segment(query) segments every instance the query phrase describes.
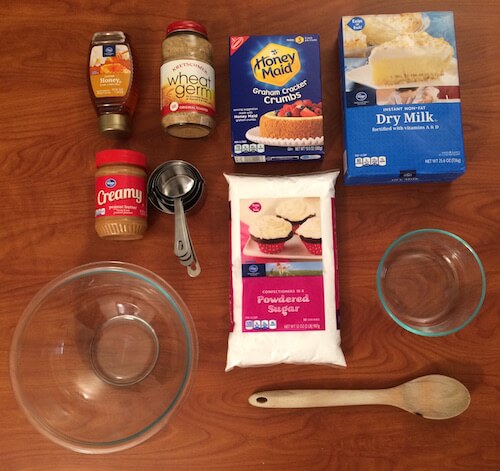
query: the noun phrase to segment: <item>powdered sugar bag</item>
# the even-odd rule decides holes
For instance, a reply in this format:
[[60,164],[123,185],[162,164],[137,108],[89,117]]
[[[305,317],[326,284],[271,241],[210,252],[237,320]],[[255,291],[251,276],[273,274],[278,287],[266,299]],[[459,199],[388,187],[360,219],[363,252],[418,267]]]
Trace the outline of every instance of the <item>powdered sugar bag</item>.
[[277,176],[224,175],[229,184],[229,197],[231,213],[231,330],[229,334],[226,372],[237,367],[261,366],[282,363],[307,364],[346,365],[340,345],[338,306],[338,286],[335,229],[335,184],[339,171],[330,171],[303,175]]

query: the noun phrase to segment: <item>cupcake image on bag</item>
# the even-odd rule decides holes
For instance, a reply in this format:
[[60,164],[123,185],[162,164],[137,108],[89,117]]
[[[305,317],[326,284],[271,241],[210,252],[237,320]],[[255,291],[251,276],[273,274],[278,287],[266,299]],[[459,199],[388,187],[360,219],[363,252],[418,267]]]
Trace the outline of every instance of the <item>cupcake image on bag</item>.
[[257,243],[260,251],[265,254],[276,254],[281,252],[284,248],[285,242],[291,239],[293,236],[292,224],[289,222],[276,216],[268,215],[261,216],[252,223],[249,228],[250,237]]
[[314,208],[301,198],[294,199],[287,199],[283,201],[276,207],[275,215],[291,223],[293,227],[293,231],[295,232],[299,226],[312,217],[315,216]]
[[310,253],[314,255],[322,255],[321,219],[315,216],[307,220],[297,229],[296,234],[299,235],[302,242],[308,251]]

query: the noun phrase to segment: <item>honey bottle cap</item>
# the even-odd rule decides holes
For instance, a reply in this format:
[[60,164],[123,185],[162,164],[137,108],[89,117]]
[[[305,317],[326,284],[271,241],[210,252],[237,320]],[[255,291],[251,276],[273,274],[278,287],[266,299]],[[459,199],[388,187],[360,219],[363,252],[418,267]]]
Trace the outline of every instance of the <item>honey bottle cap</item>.
[[121,138],[128,137],[131,131],[130,118],[126,115],[111,113],[107,114],[99,115],[99,128],[101,133],[107,136],[112,137]]

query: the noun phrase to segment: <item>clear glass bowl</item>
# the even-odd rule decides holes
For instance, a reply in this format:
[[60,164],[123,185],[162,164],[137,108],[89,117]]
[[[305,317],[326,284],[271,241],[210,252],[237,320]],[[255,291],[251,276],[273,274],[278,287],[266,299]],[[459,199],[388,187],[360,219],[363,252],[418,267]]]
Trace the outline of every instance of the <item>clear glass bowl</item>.
[[422,229],[407,233],[399,238],[390,245],[380,261],[377,273],[377,287],[379,298],[385,310],[397,324],[410,332],[425,336],[444,336],[455,332],[466,326],[478,313],[484,300],[486,289],[485,273],[479,257],[469,244],[457,236],[449,232],[437,229]]
[[142,267],[118,262],[101,262],[82,266],[63,274],[44,287],[27,306],[15,330],[10,353],[10,369],[12,385],[19,404],[35,427],[48,438],[65,447],[82,453],[107,453],[122,450],[137,445],[156,433],[164,426],[187,393],[197,364],[198,348],[195,328],[188,309],[178,294],[160,277]]

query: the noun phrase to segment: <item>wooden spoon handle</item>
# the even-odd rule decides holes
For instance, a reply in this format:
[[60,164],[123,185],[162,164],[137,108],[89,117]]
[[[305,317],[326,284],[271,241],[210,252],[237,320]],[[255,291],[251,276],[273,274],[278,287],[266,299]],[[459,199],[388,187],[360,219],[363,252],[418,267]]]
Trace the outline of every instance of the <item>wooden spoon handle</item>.
[[254,406],[264,408],[305,408],[377,404],[385,404],[394,405],[394,398],[390,389],[386,390],[314,390],[304,389],[302,390],[276,390],[257,392],[249,397],[249,403]]

